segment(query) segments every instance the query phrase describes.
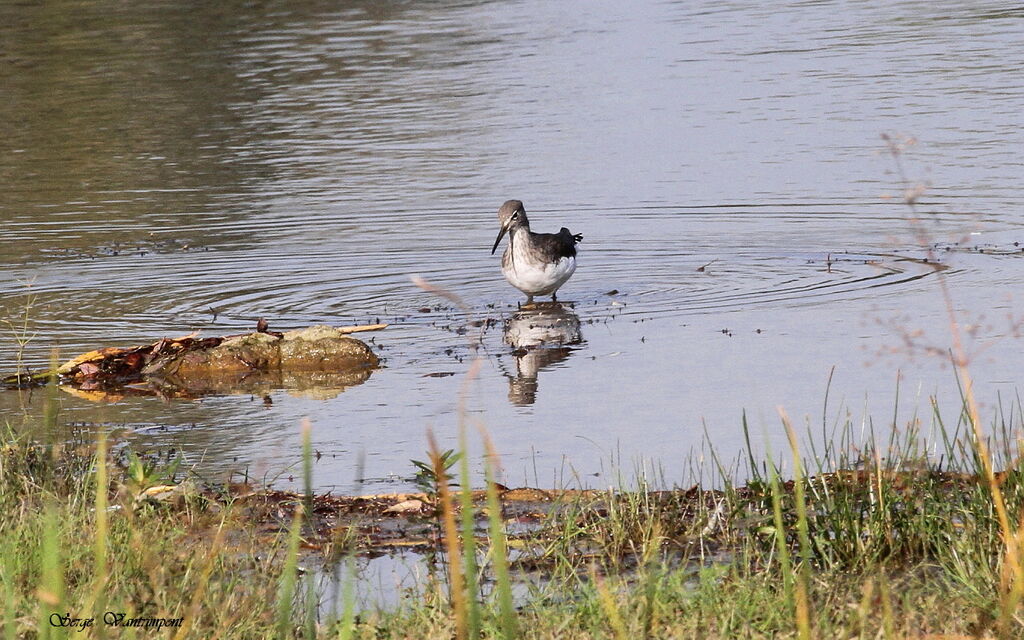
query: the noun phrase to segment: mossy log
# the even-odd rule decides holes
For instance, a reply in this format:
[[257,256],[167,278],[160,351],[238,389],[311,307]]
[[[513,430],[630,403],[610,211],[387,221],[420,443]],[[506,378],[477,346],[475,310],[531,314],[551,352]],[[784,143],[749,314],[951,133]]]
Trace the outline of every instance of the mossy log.
[[274,387],[294,378],[311,377],[310,384],[297,386],[317,386],[318,379],[332,387],[343,387],[362,382],[380,362],[367,343],[347,335],[354,332],[381,329],[388,325],[368,325],[340,328],[321,325],[283,333],[269,332],[263,327],[256,332],[232,336],[201,338],[194,334],[174,339],[163,339],[148,345],[120,348],[105,348],[83,354],[61,365],[54,371],[5,378],[3,382],[9,386],[24,386],[28,383],[42,383],[56,375],[61,384],[82,391],[93,391],[117,389],[144,383],[165,389],[181,389],[185,395],[235,391],[242,380],[264,387]]

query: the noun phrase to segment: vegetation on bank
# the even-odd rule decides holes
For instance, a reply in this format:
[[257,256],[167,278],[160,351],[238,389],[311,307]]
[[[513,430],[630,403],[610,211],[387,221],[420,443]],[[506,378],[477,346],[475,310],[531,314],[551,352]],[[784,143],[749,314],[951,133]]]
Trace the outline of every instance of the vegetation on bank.
[[154,500],[158,485],[183,486],[181,474],[131,455],[111,455],[104,440],[91,447],[27,442],[8,429],[0,455],[0,623],[6,637],[62,637],[84,625],[94,637],[147,637],[156,632],[182,638],[467,638],[804,637],[827,638],[915,638],[936,634],[1009,638],[1023,635],[1019,558],[1024,484],[1013,424],[994,424],[986,446],[980,449],[966,409],[955,425],[945,425],[935,412],[927,443],[917,422],[895,429],[887,443],[857,442],[852,423],[837,424],[826,444],[800,451],[797,437],[781,460],[748,458],[743,471],[728,470],[716,461],[694,473],[719,487],[652,491],[644,484],[616,491],[569,493],[557,508],[544,508],[533,526],[522,527],[522,515],[501,502],[504,488],[489,481],[485,492],[459,492],[449,473],[468,485],[470,461],[435,449],[431,455],[432,475],[419,466],[424,508],[406,518],[434,528],[433,544],[421,549],[430,574],[396,606],[360,608],[347,590],[337,604],[325,603],[316,571],[339,564],[350,571],[352,556],[374,552],[355,525],[332,520],[313,493],[274,503],[278,526],[231,487],[180,492],[173,500]]

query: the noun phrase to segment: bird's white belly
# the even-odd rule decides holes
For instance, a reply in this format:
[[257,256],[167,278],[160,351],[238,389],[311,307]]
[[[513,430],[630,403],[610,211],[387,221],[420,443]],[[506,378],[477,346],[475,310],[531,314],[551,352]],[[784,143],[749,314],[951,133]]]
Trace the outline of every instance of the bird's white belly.
[[510,284],[527,295],[547,295],[554,292],[569,279],[576,269],[576,257],[562,257],[557,262],[540,264],[529,262],[520,254],[516,252],[515,260],[503,268],[503,273]]

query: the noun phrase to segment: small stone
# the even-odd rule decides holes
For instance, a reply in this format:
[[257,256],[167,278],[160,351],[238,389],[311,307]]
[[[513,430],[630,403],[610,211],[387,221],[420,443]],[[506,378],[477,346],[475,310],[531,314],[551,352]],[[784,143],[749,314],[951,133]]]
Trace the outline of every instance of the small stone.
[[424,503],[420,500],[414,499],[410,499],[398,503],[384,510],[384,513],[398,513],[402,514],[411,513],[418,513],[422,511],[424,507]]

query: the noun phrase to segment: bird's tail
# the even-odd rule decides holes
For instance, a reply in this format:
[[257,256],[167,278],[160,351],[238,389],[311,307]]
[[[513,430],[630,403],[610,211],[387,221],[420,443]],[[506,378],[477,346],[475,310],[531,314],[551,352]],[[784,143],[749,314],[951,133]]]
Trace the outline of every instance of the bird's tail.
[[583,237],[582,234],[572,234],[568,228],[562,227],[560,230],[558,235],[562,236],[566,236],[570,237],[574,245],[582,242]]

